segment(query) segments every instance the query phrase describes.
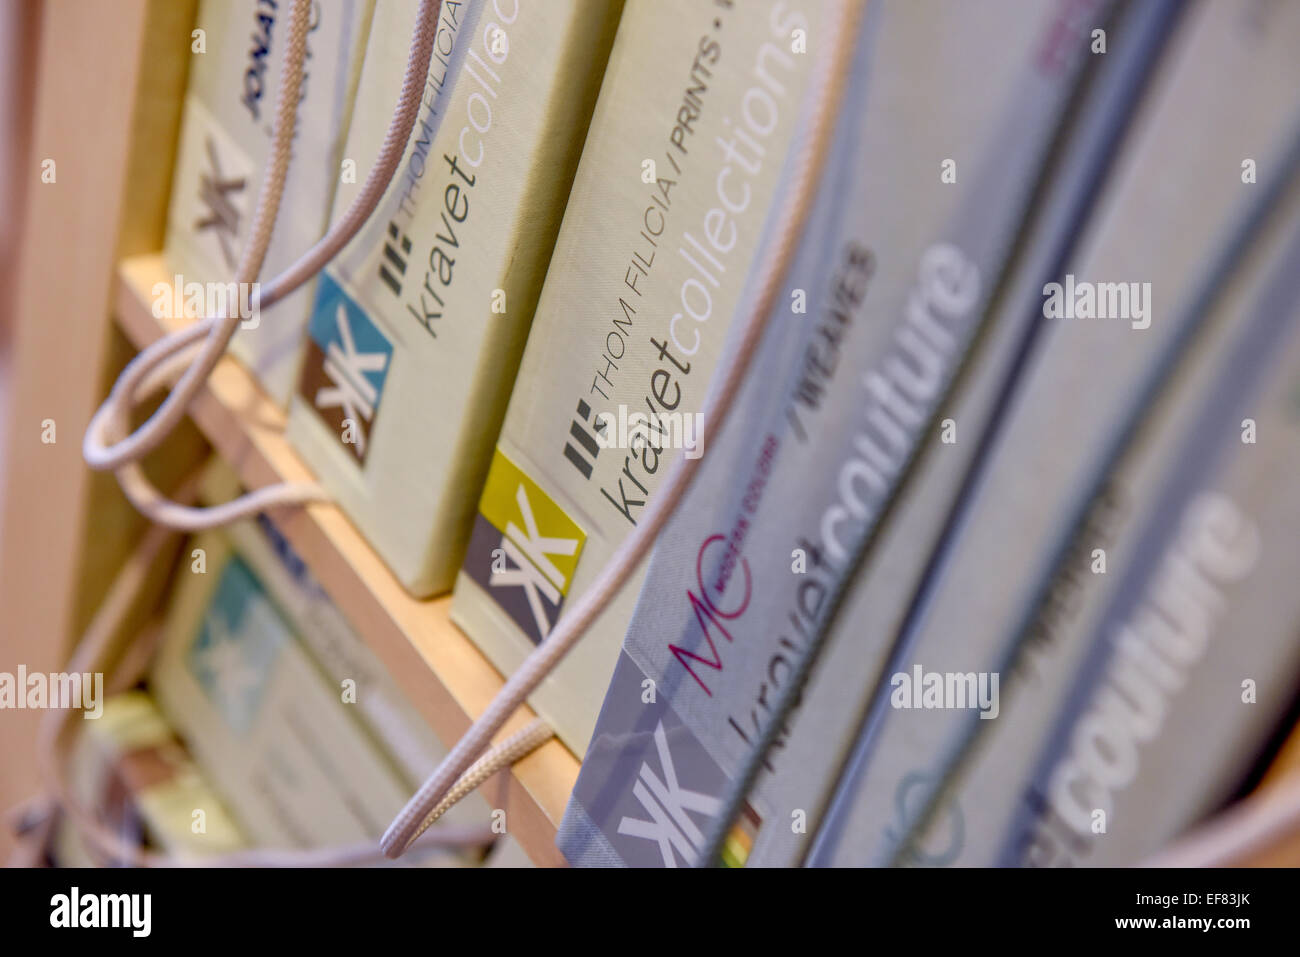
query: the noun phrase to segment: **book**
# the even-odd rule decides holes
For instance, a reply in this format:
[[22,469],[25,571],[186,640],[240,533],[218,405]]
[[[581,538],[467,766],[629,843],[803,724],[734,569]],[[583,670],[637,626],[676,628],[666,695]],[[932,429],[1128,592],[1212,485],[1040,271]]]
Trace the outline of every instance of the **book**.
[[[120,835],[188,862],[201,863],[203,857],[238,850],[247,842],[208,780],[182,745],[148,693],[131,690],[106,699],[100,719],[82,725],[70,761],[71,775],[70,786],[78,802]],[[56,835],[54,853],[58,866],[88,867],[101,865],[101,859],[89,850],[71,821],[63,820]]]
[[[245,832],[256,845],[283,848],[316,848],[377,838],[417,782],[445,753],[351,632],[325,604],[329,601],[302,573],[301,564],[282,541],[274,545],[250,519],[226,529],[193,538],[167,618],[164,641],[150,673],[150,687],[163,710],[211,778]],[[463,824],[487,824],[489,812],[480,797],[453,808],[446,819]],[[420,859],[438,865],[464,865],[478,860],[474,853],[451,851]],[[317,628],[312,644],[325,649],[322,665],[299,636],[295,626]],[[223,486],[218,468],[209,474],[209,489]]]
[[1300,599],[1293,585],[1300,567],[1293,545],[1300,530],[1300,503],[1292,480],[1300,459],[1300,300],[1293,280],[1300,267],[1300,217],[1290,218],[1285,245],[1219,362],[1209,388],[1197,395],[1193,415],[1163,466],[1158,495],[1133,525],[1134,544],[1120,578],[1058,698],[1059,708],[1003,834],[1000,862],[1043,866],[1136,864],[1230,797],[1300,689],[1300,648],[1295,641]]
[[[375,214],[320,277],[288,419],[288,437],[320,481],[407,589],[420,598],[449,590],[463,556],[477,501],[539,294],[621,5],[607,2],[517,3],[495,0],[480,4],[444,2],[419,117],[394,180]],[[412,0],[379,0],[346,148],[360,179],[379,151],[401,80],[416,8]],[[346,208],[357,187],[343,183],[335,204],[336,215]]]
[[[1163,474],[1178,454],[1177,443],[1192,425],[1200,398],[1209,392],[1238,331],[1233,317],[1248,314],[1252,302],[1284,249],[1286,224],[1300,221],[1300,182],[1293,168],[1289,193],[1267,228],[1258,228],[1244,237],[1242,259],[1215,294],[1215,302],[1202,330],[1180,355],[1170,381],[1150,408],[1135,410],[1142,423],[1116,466],[1110,470],[1050,587],[1036,609],[1020,646],[1009,651],[1004,665],[1000,720],[974,729],[965,748],[945,773],[943,788],[929,813],[921,816],[894,854],[897,863],[950,863],[957,866],[996,864],[1008,811],[1021,801],[1041,750],[1043,737],[1088,653],[1100,619],[1118,589],[1132,574],[1133,557],[1141,542],[1140,525],[1164,497]],[[1093,573],[1095,547],[1105,548],[1107,573]],[[953,846],[954,822],[962,821],[963,839]],[[1267,196],[1253,197],[1252,204],[1268,203]]]
[[[949,9],[943,32],[933,30],[933,11],[922,5],[875,5],[867,14],[831,158],[788,282],[808,292],[809,316],[775,315],[728,429],[713,438],[701,474],[661,536],[557,842],[573,863],[677,866],[692,863],[722,790],[750,751],[852,551],[887,506],[909,454],[930,439],[925,427],[984,315],[1026,218],[1033,185],[1050,163],[1049,148],[1079,76],[1087,32],[1068,4],[1053,5],[1037,20],[1012,3]],[[728,864],[795,864],[822,787],[827,786],[852,733],[854,688],[832,696],[815,680],[792,721],[798,731],[815,726],[815,745],[797,746],[786,728],[724,851]],[[986,69],[982,53],[993,42],[1002,50],[996,69]],[[924,114],[926,126],[900,138],[897,129]],[[944,161],[956,156],[957,183],[943,181]],[[921,57],[933,60],[921,84],[912,69]],[[1022,146],[1010,164],[1001,145],[1010,138]]]
[[[222,307],[227,315],[239,310],[241,322],[229,349],[253,373],[267,394],[284,406],[289,400],[312,299],[312,283],[296,291],[263,316],[253,313],[250,293],[233,287],[236,268],[248,235],[260,183],[269,157],[276,98],[284,66],[287,9],[273,0],[201,0],[196,18],[189,77],[173,179],[164,252],[167,265],[177,276],[177,289],[156,301],[154,310],[174,308],[171,301],[202,302],[204,315]],[[284,193],[261,276],[272,277],[297,260],[323,233],[340,171],[340,156],[350,117],[374,0],[342,0],[313,6],[297,125]]]
[[[881,592],[877,575],[891,556],[878,551],[862,569],[861,585],[842,616],[839,628],[891,628],[892,655],[878,679],[872,704],[809,859],[820,865],[888,862],[936,790],[965,733],[978,722],[1035,740],[1035,723],[1002,721],[990,700],[985,721],[967,707],[925,707],[917,687],[931,675],[981,679],[995,692],[1002,654],[1033,591],[1034,576],[1063,533],[1060,527],[1088,484],[1091,461],[1130,419],[1151,371],[1197,316],[1177,307],[1215,251],[1219,228],[1244,200],[1243,157],[1273,158],[1281,126],[1274,111],[1242,116],[1236,105],[1242,88],[1280,99],[1292,81],[1284,67],[1285,31],[1261,30],[1236,10],[1208,5],[1188,11],[1138,119],[1140,133],[1126,149],[1083,246],[1073,258],[1063,284],[1082,292],[1094,283],[1123,286],[1140,277],[1128,316],[1067,319],[1053,312],[1054,295],[1043,287],[1043,347],[1020,384],[986,470],[971,496],[963,525],[948,544],[916,610]],[[944,835],[936,844],[910,848],[915,862],[948,863],[957,859],[972,828],[946,817]],[[1103,516],[1093,530],[1104,548],[1111,530]],[[1193,209],[1178,198],[1191,192],[1199,198]]]
[[150,687],[161,708],[211,777],[251,841],[274,847],[318,847],[376,837],[403,802],[407,786],[348,710],[342,691],[327,684],[249,564],[219,531],[194,538],[189,570],[184,568],[168,616],[165,637],[151,672]]
[[[454,594],[451,617],[503,673],[510,673],[550,631],[567,602],[583,592],[634,526],[665,473],[681,455],[697,455],[699,413],[775,199],[780,195],[782,168],[801,114],[824,10],[769,0],[734,5],[632,0],[624,10],[520,370],[493,457]],[[576,754],[586,750],[644,572],[638,572],[529,700]]]
[[[405,785],[414,789],[445,756],[445,748],[378,659],[365,644],[270,518],[260,515],[256,519],[236,522],[224,530],[227,537],[257,576],[330,686],[338,689],[353,709],[360,724],[383,752],[390,756]],[[220,465],[214,469],[209,488],[222,487],[221,499],[232,497],[223,490],[237,487],[237,480]],[[469,807],[475,807],[479,824],[487,821],[488,813],[480,798],[470,798],[464,808],[452,813],[452,820],[470,815]]]

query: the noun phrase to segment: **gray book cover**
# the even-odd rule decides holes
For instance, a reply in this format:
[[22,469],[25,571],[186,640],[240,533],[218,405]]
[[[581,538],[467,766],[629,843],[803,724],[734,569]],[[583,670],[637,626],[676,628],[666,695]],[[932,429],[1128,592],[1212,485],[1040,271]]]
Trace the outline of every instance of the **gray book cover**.
[[[1277,10],[1267,30],[1244,22],[1240,11],[1228,5],[1202,4],[1186,13],[1137,120],[1140,133],[1127,148],[1086,239],[1056,294],[1044,287],[1043,345],[1007,413],[1008,419],[961,528],[944,555],[922,605],[910,614],[876,694],[874,709],[846,771],[811,860],[817,864],[885,863],[939,783],[974,710],[987,714],[984,724],[999,724],[997,693],[1000,661],[1022,609],[1031,599],[1035,574],[1061,532],[1070,505],[1083,496],[1092,458],[1127,420],[1150,370],[1181,330],[1180,296],[1217,247],[1218,231],[1242,201],[1241,157],[1273,158],[1281,126],[1276,111],[1240,111],[1240,90],[1279,100],[1295,87],[1294,68],[1286,65],[1294,12]],[[852,601],[838,628],[877,628],[881,594],[867,566],[859,600]],[[1088,288],[1126,291],[1127,304],[1057,313],[1052,301],[1068,288],[1082,305]],[[953,822],[945,847],[924,856],[936,864],[958,853],[963,822]],[[988,695],[988,705],[957,701],[958,681]],[[930,700],[921,690],[941,687],[955,693]],[[1039,729],[1017,725],[1018,732],[1036,741]]]
[[1300,292],[1294,280],[1300,269],[1300,220],[1291,220],[1286,248],[1219,364],[1212,384],[1198,397],[1197,412],[1165,466],[1157,497],[1135,525],[1136,544],[1065,692],[1032,779],[1013,808],[1000,862],[1060,866],[1135,864],[1228,797],[1293,699],[1300,670],[1300,594],[1294,586],[1300,561],[1294,546],[1300,531],[1300,502],[1293,479],[1300,465]]
[[[967,722],[965,742],[949,742],[949,753],[959,753],[945,776],[943,793],[896,852],[896,864],[988,865],[996,862],[1004,832],[998,816],[1017,804],[1028,785],[1044,735],[1090,649],[1090,641],[1115,593],[1125,581],[1139,543],[1141,523],[1164,495],[1163,476],[1194,416],[1238,330],[1237,316],[1248,315],[1251,302],[1285,250],[1287,224],[1300,220],[1300,179],[1296,176],[1300,142],[1294,138],[1288,161],[1275,164],[1279,189],[1250,190],[1247,214],[1226,233],[1218,264],[1206,264],[1202,284],[1212,300],[1206,303],[1205,329],[1174,355],[1164,386],[1154,380],[1148,389],[1159,392],[1157,400],[1133,410],[1140,424],[1124,442],[1122,456],[1113,468],[1097,456],[1098,491],[1083,512],[1070,539],[1058,543],[1058,558],[1044,562],[1040,574],[1051,576],[1036,607],[1025,610],[1022,626],[1002,665],[1001,714],[997,722]],[[1095,549],[1104,549],[1107,566],[1098,566]]]

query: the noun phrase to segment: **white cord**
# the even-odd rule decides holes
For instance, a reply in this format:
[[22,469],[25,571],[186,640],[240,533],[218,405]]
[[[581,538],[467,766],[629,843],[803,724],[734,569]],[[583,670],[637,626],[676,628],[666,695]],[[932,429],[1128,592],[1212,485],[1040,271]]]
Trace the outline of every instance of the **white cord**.
[[1300,771],[1293,770],[1279,781],[1268,785],[1144,861],[1138,866],[1161,868],[1195,868],[1240,866],[1290,840],[1300,831]]
[[[173,392],[145,425],[110,448],[100,444],[105,433],[123,428],[131,399],[163,359],[200,338],[198,330],[189,328],[149,347],[128,364],[103,405],[93,417],[83,443],[83,454],[92,469],[118,468],[151,452],[180,421],[187,407],[217,363],[240,321],[238,314],[209,317],[207,338],[194,361],[186,368]],[[288,25],[283,72],[277,98],[271,148],[261,184],[247,241],[235,273],[235,282],[242,286],[253,283],[260,272],[278,214],[288,170],[303,72],[311,0],[293,0]],[[261,308],[260,300],[252,302],[255,309]]]
[[[141,513],[160,524],[187,531],[214,527],[274,507],[327,499],[324,490],[312,483],[287,483],[266,487],[224,504],[207,508],[187,508],[170,501],[149,483],[137,461],[157,447],[181,420],[223,354],[241,319],[236,315],[207,317],[148,346],[128,364],[88,426],[83,442],[83,457],[92,470],[114,470],[125,494]],[[442,0],[421,0],[401,91],[380,152],[362,188],[345,213],[317,243],[285,271],[264,285],[252,306],[267,309],[309,280],[355,236],[380,202],[399,165],[420,109]],[[236,283],[252,284],[261,270],[279,208],[288,167],[302,80],[310,0],[294,0],[290,15],[284,70],[278,93],[271,154],[259,192],[248,241],[236,271]],[[128,427],[130,410],[179,375],[171,393],[143,426],[122,438]]]
[[[545,640],[533,650],[440,765],[389,826],[381,842],[385,854],[400,857],[499,730],[538,685],[554,669],[635,570],[689,486],[701,459],[680,458],[634,529],[579,601],[565,614]],[[820,58],[810,97],[811,111],[804,141],[794,154],[787,201],[781,210],[772,241],[755,271],[761,287],[748,314],[738,319],[740,334],[732,354],[720,363],[702,416],[715,434],[719,434],[760,341],[797,246],[812,200],[816,179],[824,163],[847,78],[853,44],[864,5],[863,0],[841,0],[826,29],[834,44],[830,57]]]
[[475,790],[499,771],[508,768],[552,738],[555,733],[543,719],[536,718],[521,730],[484,753],[455,783],[438,805],[426,816],[411,839],[417,840],[427,829],[456,804]]
[[[75,797],[66,775],[67,748],[74,709],[52,709],[43,717],[36,741],[40,776],[56,807],[63,812],[94,854],[111,865],[162,867],[197,865],[208,867],[317,867],[362,865],[382,862],[384,858],[373,841],[324,848],[290,849],[257,848],[185,859],[142,848],[103,823]],[[175,532],[156,524],[150,527],[111,585],[65,668],[70,672],[94,672],[102,668],[103,659],[149,576],[149,572]],[[490,845],[496,837],[487,826],[469,828],[443,826],[424,836],[418,846],[421,853],[451,848],[476,848]],[[119,693],[138,683],[159,632],[157,628],[135,643],[106,683],[109,694]],[[176,497],[182,501],[192,500],[200,483],[201,471],[181,484]]]
[[[272,508],[327,499],[324,490],[312,483],[283,483],[258,489],[223,504],[201,508],[175,502],[156,489],[138,463],[177,426],[227,348],[240,320],[238,316],[211,316],[168,335],[142,350],[126,367],[86,429],[82,455],[93,470],[113,470],[126,496],[139,511],[159,526],[186,531],[209,530]],[[419,113],[442,0],[421,0],[401,92],[380,153],[357,197],[326,235],[284,272],[266,284],[252,306],[259,310],[271,307],[318,273],[358,232],[381,201],[397,169]],[[247,244],[236,270],[236,283],[250,284],[261,270],[283,196],[297,116],[309,23],[310,0],[295,0],[290,14],[284,71],[278,92],[271,155],[261,184]],[[554,733],[539,719],[485,755],[465,776],[452,799],[429,816],[421,832],[463,796],[549,739]],[[356,863],[378,855],[373,845],[286,857],[287,852],[247,852],[204,863],[246,866],[287,863],[292,866]],[[84,834],[107,855],[140,863],[171,865],[177,862],[166,856],[148,855],[123,844],[75,805],[61,787],[64,807]],[[129,411],[167,385],[173,389],[157,411],[139,430],[113,441],[127,430]],[[431,848],[459,841],[447,832],[428,842]],[[483,840],[476,832],[471,841]]]
[[[258,489],[217,506],[195,507],[172,501],[150,482],[138,462],[175,428],[223,354],[239,322],[238,316],[215,316],[202,319],[149,345],[128,364],[90,423],[83,442],[83,457],[93,470],[113,470],[125,495],[141,513],[158,525],[190,532],[218,527],[272,508],[327,499],[324,490],[312,483],[283,483]],[[267,309],[309,280],[355,236],[381,201],[397,169],[419,113],[442,0],[421,0],[401,91],[381,150],[358,196],[326,235],[284,272],[266,284],[253,306]],[[247,245],[236,270],[236,283],[250,283],[260,272],[279,210],[288,171],[303,72],[310,0],[295,0],[290,15],[284,72],[278,93],[271,154],[260,188]],[[549,739],[553,732],[539,720],[488,754],[471,770],[475,784],[457,789],[460,796]],[[143,427],[110,445],[104,444],[127,430],[129,412],[155,392],[174,383],[172,392]],[[443,807],[420,830],[446,811]]]

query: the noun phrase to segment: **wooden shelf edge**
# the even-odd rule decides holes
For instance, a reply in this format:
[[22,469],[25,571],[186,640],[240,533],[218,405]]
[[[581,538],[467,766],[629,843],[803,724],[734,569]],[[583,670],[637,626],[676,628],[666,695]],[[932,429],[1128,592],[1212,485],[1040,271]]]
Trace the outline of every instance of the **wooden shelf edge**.
[[[411,597],[383,564],[375,552],[335,506],[326,504],[276,512],[273,519],[362,637],[444,742],[455,742],[503,684],[502,677],[449,618],[450,597],[421,601]],[[285,415],[234,359],[223,359],[193,404],[190,416],[250,489],[281,481],[304,481],[313,477],[283,436]],[[513,767],[503,784],[494,781],[483,787],[490,804],[506,809],[506,827],[537,865],[562,865],[564,861],[553,841],[579,770],[579,760],[555,739]],[[186,320],[154,318],[154,286],[174,279],[158,254],[123,259],[117,270],[113,305],[118,324],[138,348],[143,348]],[[534,715],[523,709],[502,732],[502,737],[521,729]]]

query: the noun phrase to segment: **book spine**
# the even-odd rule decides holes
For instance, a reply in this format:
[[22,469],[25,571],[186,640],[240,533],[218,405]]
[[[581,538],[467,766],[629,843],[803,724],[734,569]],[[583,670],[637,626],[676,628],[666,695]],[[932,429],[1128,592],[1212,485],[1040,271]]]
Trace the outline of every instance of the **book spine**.
[[[409,591],[422,597],[450,589],[463,556],[475,506],[533,314],[621,5],[593,0],[560,4],[489,0],[471,5],[443,3],[419,117],[394,181],[375,215],[321,277],[310,320],[301,369],[289,413],[288,436],[314,472]],[[345,155],[362,172],[379,151],[404,60],[395,47],[411,34],[412,5],[380,0]],[[357,187],[345,183],[336,199],[336,212],[345,209]]]
[[150,688],[162,710],[206,771],[249,837],[259,844],[275,847],[315,847],[376,837],[406,798],[407,786],[346,709],[341,691],[325,681],[251,567],[223,533],[208,533],[195,539],[188,573],[183,572],[168,615],[164,640],[151,672]]
[[416,786],[447,752],[372,652],[368,649],[272,522],[260,516],[257,522],[240,522],[226,529],[231,540],[260,578],[326,679],[344,701],[354,705],[356,718],[375,742],[391,758],[409,786]]
[[[231,352],[252,371],[268,395],[282,404],[288,402],[311,300],[310,285],[291,294],[265,318],[253,312],[251,291],[233,288],[234,273],[246,239],[264,166],[268,159],[275,97],[283,70],[286,23],[281,6],[271,0],[205,0],[200,5],[192,42],[192,61],[168,217],[165,256],[181,283],[175,294],[154,303],[155,310],[180,304],[192,315],[240,309],[241,324],[230,345]],[[308,59],[289,175],[262,274],[264,279],[283,271],[320,237],[339,176],[339,156],[350,116],[356,80],[370,24],[373,0],[343,0],[314,4],[307,42]]]
[[[995,863],[1004,831],[1001,820],[1020,799],[1039,752],[1043,728],[1048,727],[1088,651],[1088,639],[1131,562],[1139,520],[1160,497],[1161,472],[1176,452],[1176,442],[1187,429],[1198,400],[1211,386],[1219,358],[1229,348],[1235,327],[1228,317],[1245,313],[1284,241],[1280,224],[1300,214],[1300,184],[1295,177],[1300,149],[1293,147],[1291,159],[1272,160],[1279,182],[1293,181],[1280,215],[1256,216],[1279,200],[1266,188],[1251,196],[1246,216],[1231,230],[1216,257],[1220,263],[1205,269],[1206,328],[1188,345],[1171,353],[1178,362],[1161,388],[1162,371],[1153,368],[1148,393],[1160,393],[1154,404],[1134,408],[1135,426],[1121,459],[1112,467],[1098,454],[1096,491],[1059,559],[1047,558],[1039,577],[1050,575],[1050,585],[1042,589],[1036,605],[1024,611],[1024,624],[1002,667],[1001,721],[968,723],[967,738],[947,745],[951,761],[933,807],[917,815],[917,825],[895,853],[897,863],[972,866]],[[982,818],[980,825],[963,828],[966,837],[953,847],[943,836],[955,821]],[[1107,571],[1099,575],[1096,548],[1104,553]],[[1272,218],[1269,228],[1258,220]]]
[[[446,755],[446,750],[379,661],[368,648],[278,528],[265,514],[227,526],[224,533],[259,579],[328,682],[336,689],[367,733],[394,764],[412,788]],[[214,458],[205,474],[199,497],[206,503],[226,501],[241,491],[238,477],[223,461]]]
[[[1216,248],[1214,230],[1242,200],[1240,179],[1221,175],[1225,162],[1238,169],[1240,143],[1249,142],[1267,156],[1279,124],[1261,114],[1239,117],[1232,90],[1258,85],[1280,97],[1288,81],[1275,76],[1280,48],[1214,18],[1235,18],[1233,11],[1203,8],[1184,22],[1140,115],[1143,131],[1126,152],[1083,249],[1070,265],[1081,284],[1138,277],[1149,281],[1145,315],[1066,319],[1042,311],[1046,341],[1025,377],[960,534],[950,544],[924,616],[901,638],[877,690],[874,708],[842,778],[830,817],[836,824],[818,839],[813,858],[818,863],[888,861],[940,785],[958,743],[973,725],[1011,726],[1004,718],[981,720],[970,708],[925,701],[920,684],[968,675],[995,687],[1007,645],[1032,594],[1035,573],[1063,533],[1059,526],[1085,491],[1092,460],[1137,412],[1149,374],[1196,316],[1173,307]],[[942,841],[916,852],[917,861],[952,864],[963,854],[963,840],[978,842],[979,835],[953,824]],[[1170,176],[1202,199],[1195,220],[1179,216],[1181,205],[1169,188]],[[1206,138],[1229,123],[1234,136],[1218,139],[1219,152],[1205,149]],[[1213,84],[1203,71],[1205,62],[1217,63]],[[1093,531],[1113,535],[1105,518]],[[1021,733],[1033,736],[1035,728],[1016,722]],[[1106,388],[1095,387],[1104,368]],[[988,556],[998,555],[995,573]]]
[[[453,599],[452,616],[501,671],[509,673],[550,630],[568,601],[585,590],[639,519],[664,475],[681,454],[696,455],[701,441],[699,411],[762,237],[802,106],[824,12],[820,6],[764,1],[732,5],[632,1],[624,11],[535,322],[489,474]],[[588,744],[643,574],[638,573],[531,700],[568,746],[581,754]]]
[[[1041,72],[1037,61],[1044,34],[1058,39],[1062,5],[1052,11],[1045,31],[1007,4],[970,8],[955,35],[994,37],[1013,52],[1000,72],[984,73],[976,84],[960,51],[944,50],[926,79],[942,90],[962,89],[936,112],[932,91],[918,86],[907,67],[934,45],[924,12],[911,6],[876,7],[867,19],[833,156],[791,274],[791,286],[807,287],[816,324],[773,322],[734,421],[713,443],[691,493],[660,539],[560,835],[561,847],[572,861],[671,865],[689,862],[722,788],[745,759],[798,659],[856,540],[868,534],[899,476],[891,457],[907,458],[983,314],[988,290],[996,285],[1028,198],[1025,191],[995,216],[979,216],[978,196],[1006,197],[1002,176],[1034,181],[1076,75],[1074,65]],[[789,864],[839,755],[835,745],[853,730],[844,695],[827,696],[819,679],[797,713],[794,736],[815,725],[805,747],[783,734],[728,846],[730,863]],[[941,180],[945,151],[980,156],[988,114],[1015,118],[1023,166],[992,169],[954,189]],[[953,355],[924,357],[926,394],[911,375],[889,401],[880,398],[889,376],[914,367],[921,326],[942,331]],[[677,783],[685,811],[668,826],[647,783],[662,773]],[[901,142],[891,133],[906,117],[929,108],[935,136]],[[926,281],[942,259],[943,291]],[[865,171],[854,159],[873,157]]]
[[1133,550],[1086,643],[1028,783],[1015,803],[1000,862],[1058,866],[1136,864],[1232,793],[1278,719],[1290,707],[1300,675],[1300,650],[1294,641],[1300,598],[1293,586],[1298,566],[1293,544],[1300,533],[1300,507],[1291,478],[1300,464],[1300,299],[1293,279],[1300,268],[1300,220],[1291,220],[1284,252],[1222,359],[1173,455],[1163,463],[1159,493],[1133,526]]

